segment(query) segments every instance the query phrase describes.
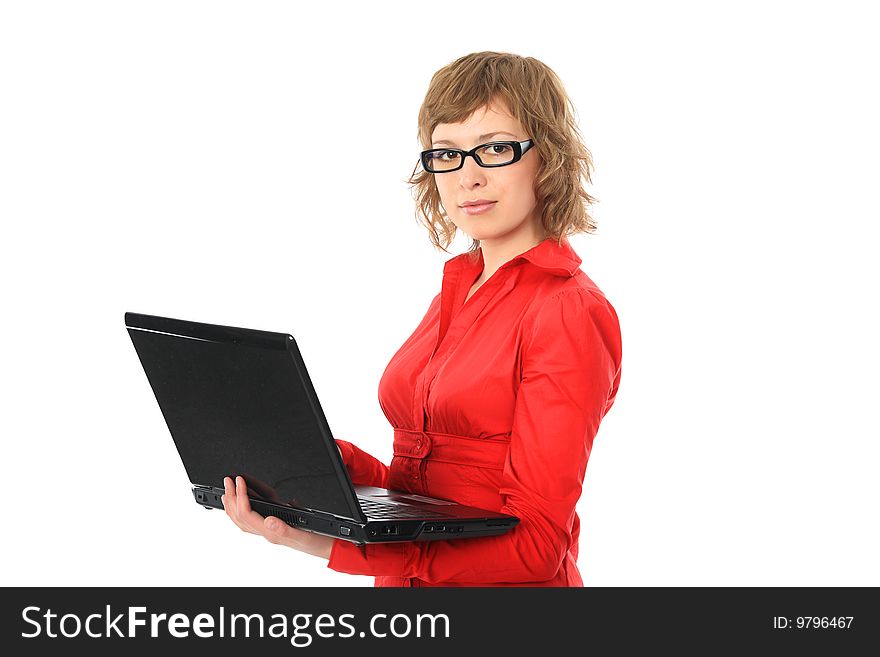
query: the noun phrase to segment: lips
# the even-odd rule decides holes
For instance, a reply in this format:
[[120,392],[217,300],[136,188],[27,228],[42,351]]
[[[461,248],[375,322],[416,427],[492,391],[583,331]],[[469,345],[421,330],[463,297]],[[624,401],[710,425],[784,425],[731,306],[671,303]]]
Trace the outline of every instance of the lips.
[[493,204],[496,201],[480,201],[472,202],[468,201],[460,205],[460,207],[465,208],[470,207],[477,208],[479,207]]
[[467,215],[481,215],[491,213],[497,202],[484,202],[468,205],[464,205],[460,207],[460,210]]

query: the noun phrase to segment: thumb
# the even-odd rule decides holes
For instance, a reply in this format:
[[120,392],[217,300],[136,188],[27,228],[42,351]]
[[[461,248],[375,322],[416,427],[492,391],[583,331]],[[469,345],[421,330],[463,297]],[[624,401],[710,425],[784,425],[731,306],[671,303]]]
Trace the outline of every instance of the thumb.
[[288,525],[277,517],[271,516],[267,516],[264,521],[266,527],[273,532],[280,535],[284,535],[288,529]]

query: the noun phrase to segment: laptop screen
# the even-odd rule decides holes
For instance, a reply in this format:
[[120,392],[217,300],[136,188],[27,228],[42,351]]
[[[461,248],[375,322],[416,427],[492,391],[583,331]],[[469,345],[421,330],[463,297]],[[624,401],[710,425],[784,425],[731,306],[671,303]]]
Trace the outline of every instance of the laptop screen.
[[[287,348],[250,343],[194,337],[199,331],[187,331],[185,335],[133,328],[129,325],[130,335],[192,484],[222,488],[224,476],[242,475],[246,480],[251,498],[352,517],[346,485],[336,473],[318,418],[310,403],[305,384],[292,355]],[[177,319],[178,327],[187,324]]]

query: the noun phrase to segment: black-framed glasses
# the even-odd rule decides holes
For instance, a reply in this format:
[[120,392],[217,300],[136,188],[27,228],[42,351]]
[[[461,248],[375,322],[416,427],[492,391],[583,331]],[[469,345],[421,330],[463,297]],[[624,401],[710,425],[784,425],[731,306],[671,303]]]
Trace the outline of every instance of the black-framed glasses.
[[532,140],[528,139],[523,141],[495,141],[479,145],[469,151],[451,148],[440,148],[423,151],[420,157],[423,168],[427,171],[433,173],[445,173],[455,171],[463,167],[465,158],[469,156],[473,157],[479,166],[488,168],[506,166],[519,161],[522,157],[533,145]]

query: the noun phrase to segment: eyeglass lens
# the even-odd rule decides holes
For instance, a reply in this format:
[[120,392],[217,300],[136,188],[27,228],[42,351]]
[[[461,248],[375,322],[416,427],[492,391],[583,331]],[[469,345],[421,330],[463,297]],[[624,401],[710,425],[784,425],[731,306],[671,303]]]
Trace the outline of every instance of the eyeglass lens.
[[[487,144],[479,148],[477,155],[484,165],[495,166],[511,163],[514,159],[515,153],[513,147],[508,144]],[[461,163],[462,154],[455,151],[436,150],[427,154],[428,170],[442,172],[458,168]]]

